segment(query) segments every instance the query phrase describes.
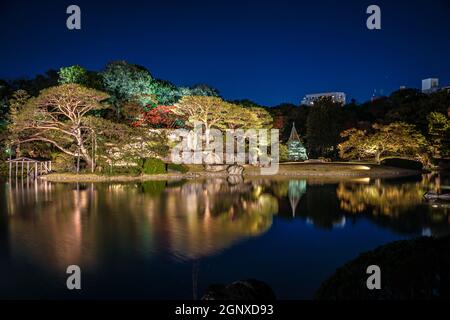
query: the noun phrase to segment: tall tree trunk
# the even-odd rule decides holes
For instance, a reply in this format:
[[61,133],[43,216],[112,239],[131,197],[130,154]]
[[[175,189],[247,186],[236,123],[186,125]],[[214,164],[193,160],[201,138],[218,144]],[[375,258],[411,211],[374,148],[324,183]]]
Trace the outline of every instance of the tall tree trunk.
[[89,153],[89,152],[84,145],[84,142],[82,137],[82,133],[80,129],[78,128],[76,132],[77,132],[77,136],[76,138],[78,146],[78,152],[77,150],[78,157],[81,156],[86,163],[88,168],[94,168],[94,163],[92,158]]
[[88,151],[84,146],[85,145],[81,145],[80,148],[80,153],[83,159],[86,163],[88,168],[94,168],[95,171],[95,164],[93,160]]
[[379,165],[380,163],[380,159],[381,153],[379,152],[378,151],[375,155],[375,160]]

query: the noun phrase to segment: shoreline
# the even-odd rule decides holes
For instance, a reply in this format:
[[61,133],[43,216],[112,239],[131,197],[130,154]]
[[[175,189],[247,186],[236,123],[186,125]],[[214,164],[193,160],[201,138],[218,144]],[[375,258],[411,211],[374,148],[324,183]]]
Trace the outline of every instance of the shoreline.
[[[369,178],[376,179],[399,178],[419,175],[423,172],[413,170],[383,166],[371,164],[326,163],[315,164],[303,163],[297,163],[295,164],[281,164],[278,173],[274,175],[261,175],[259,168],[246,165],[243,178],[250,179],[287,179],[291,178],[302,179],[328,179],[339,180]],[[189,180],[215,178],[221,178],[236,177],[229,174],[225,171],[218,172],[198,171],[183,173],[169,173],[150,175],[129,176],[125,175],[111,176],[88,173],[87,174],[65,173],[54,173],[39,177],[40,180],[52,182],[64,182],[68,183],[79,182],[120,182],[143,181],[182,180]]]

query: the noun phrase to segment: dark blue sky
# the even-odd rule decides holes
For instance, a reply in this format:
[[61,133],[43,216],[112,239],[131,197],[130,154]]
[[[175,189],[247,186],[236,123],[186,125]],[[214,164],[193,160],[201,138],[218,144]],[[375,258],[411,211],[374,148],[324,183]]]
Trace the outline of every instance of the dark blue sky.
[[[345,91],[350,99],[369,100],[375,88],[386,95],[403,85],[420,88],[422,78],[439,77],[442,85],[450,85],[450,0],[342,1],[321,0],[307,1],[218,1],[139,1],[135,0],[117,1],[61,1],[0,0],[0,78],[13,78],[36,75],[50,68],[79,64],[89,69],[100,70],[108,61],[122,60],[146,66],[155,77],[169,80],[178,85],[206,83],[218,88],[225,98],[234,99],[248,98],[262,104],[273,105],[283,102],[292,102],[298,104],[304,94],[327,91]],[[382,31],[369,31],[366,27],[366,7],[371,4],[378,4],[382,11]],[[66,27],[66,7],[71,4],[80,5],[82,13],[82,31],[69,31]]]

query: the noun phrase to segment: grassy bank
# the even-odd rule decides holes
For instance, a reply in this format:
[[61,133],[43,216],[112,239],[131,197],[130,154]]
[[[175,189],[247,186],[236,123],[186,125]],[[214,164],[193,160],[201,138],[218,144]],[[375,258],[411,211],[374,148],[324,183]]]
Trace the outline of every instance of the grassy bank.
[[[316,178],[320,179],[335,178],[341,179],[350,178],[362,178],[366,177],[373,178],[389,178],[416,175],[421,173],[417,171],[363,163],[281,163],[277,174],[272,176],[261,176],[260,172],[260,168],[246,165],[244,175],[250,178],[259,178],[263,177],[270,178],[287,178],[291,177],[300,178]],[[91,174],[55,173],[40,177],[44,180],[58,182],[106,182],[133,181],[190,179],[214,177],[223,177],[227,176],[227,172],[218,172],[214,173],[205,171],[201,165],[190,165],[188,173],[170,173],[150,175],[141,175],[137,176],[123,175],[109,176],[105,175]]]
[[[379,165],[371,163],[358,163],[336,162],[331,163],[286,163],[280,164],[278,172],[276,176],[307,177],[360,177],[381,178],[400,177],[420,174],[420,171],[398,168]],[[259,175],[259,168],[249,167],[245,169],[247,175]]]

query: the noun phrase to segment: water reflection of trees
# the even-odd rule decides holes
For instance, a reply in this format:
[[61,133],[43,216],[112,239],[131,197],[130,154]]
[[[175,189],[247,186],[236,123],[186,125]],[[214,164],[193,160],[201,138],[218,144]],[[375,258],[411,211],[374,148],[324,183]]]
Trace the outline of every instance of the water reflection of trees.
[[320,228],[344,227],[346,223],[364,217],[385,228],[410,234],[425,231],[430,234],[443,234],[449,231],[449,211],[439,203],[425,203],[422,198],[423,192],[434,185],[429,181],[392,183],[366,180],[328,184],[323,184],[302,180],[253,180],[232,182],[220,179],[181,183],[161,181],[123,184],[80,184],[76,185],[41,183],[26,185],[6,184],[1,219],[3,245],[2,253],[34,260],[60,268],[73,264],[95,267],[98,262],[113,259],[119,261],[133,257],[151,258],[159,254],[174,256],[184,259],[196,259],[217,253],[242,240],[263,234],[271,227],[273,215],[277,213],[289,219],[299,218]]
[[124,184],[101,184],[73,185],[42,183],[26,187],[8,186],[6,193],[6,211],[4,217],[6,221],[12,255],[20,256],[59,268],[74,264],[95,266],[98,257],[126,255],[145,256],[150,258],[155,254],[167,254],[188,259],[195,259],[216,253],[243,239],[262,234],[270,228],[273,214],[277,213],[278,205],[275,197],[256,184],[250,183],[231,184],[223,180],[209,180],[198,182],[176,183],[169,184],[164,181]]
[[165,238],[172,252],[180,257],[195,258],[212,254],[228,247],[235,242],[245,238],[262,234],[269,229],[272,223],[272,215],[277,213],[278,209],[276,198],[264,192],[260,186],[249,183],[234,185],[220,179],[186,183],[180,186],[172,187],[165,190],[163,197],[151,200],[143,193],[142,198],[151,208],[147,213],[156,233],[160,233],[164,229],[164,235],[160,234],[156,239]]
[[449,205],[445,203],[432,202],[428,202],[424,200],[423,196],[426,191],[437,187],[432,176],[424,176],[422,180],[414,182],[404,182],[398,183],[387,181],[377,180],[373,182],[361,183],[340,183],[336,189],[336,194],[339,201],[340,209],[346,212],[351,213],[353,217],[363,216],[367,217],[376,223],[385,227],[396,230],[397,232],[430,235],[449,234],[450,217]]
[[87,245],[94,250],[96,246],[89,246],[89,239],[93,238],[92,230],[87,229],[83,230],[83,218],[96,208],[95,198],[95,190],[84,186],[72,187],[68,188],[62,185],[55,185],[45,182],[39,183],[35,182],[21,183],[13,182],[6,186],[6,202],[7,230],[10,242],[10,254],[15,257],[39,261],[43,264],[48,263],[63,270],[69,265],[75,263],[92,264],[97,252],[90,250],[83,252],[83,246]]
[[363,212],[368,209],[372,209],[372,214],[377,215],[397,216],[402,213],[422,203],[425,191],[425,187],[420,183],[413,183],[397,185],[398,184],[385,184],[378,181],[376,183],[370,184],[352,184],[340,183],[337,188],[336,192],[340,202],[340,208],[348,212],[355,213]]
[[440,203],[428,203],[423,198],[423,194],[428,190],[434,190],[438,187],[433,176],[424,176],[423,179],[381,180],[370,180],[369,178],[348,180],[340,183],[322,183],[318,181],[290,180],[272,181],[269,187],[271,191],[279,200],[279,215],[288,218],[301,218],[315,227],[328,229],[345,227],[347,223],[365,217],[377,224],[397,232],[412,234],[431,234],[435,235],[448,233],[450,228],[450,204]]
[[327,228],[342,227],[345,222],[345,217],[343,213],[338,210],[338,203],[335,194],[335,186],[332,184],[324,184],[308,182],[305,180],[283,180],[272,182],[271,187],[273,194],[277,196],[279,200],[280,208],[279,215],[292,218],[300,218],[304,219],[309,223],[321,228]]

